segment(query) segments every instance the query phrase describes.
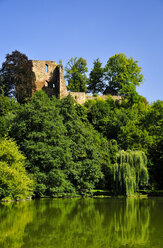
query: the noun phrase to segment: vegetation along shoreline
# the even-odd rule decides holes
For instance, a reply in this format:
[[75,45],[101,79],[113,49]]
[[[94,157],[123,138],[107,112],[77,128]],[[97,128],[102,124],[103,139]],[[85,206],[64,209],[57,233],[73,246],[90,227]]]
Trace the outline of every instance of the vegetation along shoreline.
[[[57,66],[56,62],[29,60],[27,56],[17,51],[6,55],[6,59],[0,70],[0,201],[16,201],[24,199],[36,199],[46,197],[103,197],[111,195],[128,197],[163,196],[163,101],[159,100],[149,104],[145,98],[139,95],[136,89],[143,81],[142,68],[138,66],[138,62],[122,53],[116,54],[109,58],[104,68],[99,58],[95,60],[89,75],[86,60],[82,58],[70,58],[64,71],[61,60]],[[66,79],[68,85],[64,84]]]

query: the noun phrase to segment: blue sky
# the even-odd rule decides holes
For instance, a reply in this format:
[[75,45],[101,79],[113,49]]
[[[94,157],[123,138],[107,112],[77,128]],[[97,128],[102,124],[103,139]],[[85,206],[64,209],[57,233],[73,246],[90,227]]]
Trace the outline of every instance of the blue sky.
[[159,99],[163,100],[163,38],[163,0],[68,0],[0,0],[0,21],[1,25],[0,34],[0,66],[5,60],[6,54],[16,50],[26,54],[29,59],[48,60],[54,60],[58,63],[62,58],[64,68],[71,57],[82,57],[87,60],[89,72],[93,66],[93,62],[98,56],[104,67],[109,58],[117,53],[125,53],[128,57],[132,56],[134,60],[139,60],[138,65],[142,67],[142,72],[144,76],[144,81],[141,87],[138,88],[138,92],[142,95],[146,97],[150,103]]

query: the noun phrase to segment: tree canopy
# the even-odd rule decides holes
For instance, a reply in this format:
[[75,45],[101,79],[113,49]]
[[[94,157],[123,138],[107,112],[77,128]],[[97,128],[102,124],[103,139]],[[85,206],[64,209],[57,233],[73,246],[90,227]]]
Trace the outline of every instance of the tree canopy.
[[85,119],[85,108],[76,104],[70,95],[61,101],[55,98],[50,99],[42,90],[33,96],[31,101],[20,107],[11,129],[11,134],[17,142],[24,153],[28,160],[28,164],[27,168],[29,172],[33,174],[37,184],[35,192],[36,196],[48,195],[52,196],[56,194],[72,193],[84,189],[89,190],[95,187],[95,184],[104,177],[102,170],[105,168],[109,168],[109,159],[108,148],[106,139],[102,138]]
[[[110,96],[105,96],[105,100],[99,97],[88,101],[83,105],[78,105],[70,95],[61,100],[54,97],[49,98],[44,91],[37,92],[31,97],[25,100],[27,96],[26,91],[19,91],[19,86],[31,89],[25,77],[24,63],[14,56],[21,54],[13,52],[14,60],[12,56],[8,64],[4,63],[1,71],[0,122],[0,198],[20,199],[32,195],[33,183],[29,178],[33,177],[34,185],[34,197],[48,196],[52,197],[79,194],[84,194],[94,189],[111,189],[118,194],[130,195],[140,188],[146,186],[149,177],[148,187],[163,188],[162,178],[163,172],[162,160],[163,156],[162,152],[163,122],[163,102],[159,100],[151,104],[136,92],[136,88],[143,80],[141,69],[132,58],[128,58],[123,54],[117,54],[109,59],[105,71],[99,59],[94,61],[94,67],[90,73],[89,90],[93,92],[101,91],[107,79],[114,94],[121,95],[123,100],[119,101]],[[87,70],[86,61],[81,58],[70,59],[67,71],[67,76],[71,90],[80,91],[86,88],[87,79],[86,74]],[[19,103],[14,99],[9,97],[16,86]],[[4,84],[6,74],[9,79]],[[28,65],[28,60],[24,56],[24,59]],[[23,184],[23,180],[27,182],[27,185]],[[104,73],[106,77],[103,82]],[[19,191],[21,186],[23,191]]]
[[132,57],[128,58],[125,54],[121,53],[119,53],[109,58],[105,67],[106,79],[106,80],[108,87],[108,91],[112,92],[116,95],[128,96],[132,95],[136,93],[136,86],[139,86],[140,84],[143,80],[143,76],[141,73],[141,67],[138,66],[138,60],[134,61]]
[[102,64],[99,60],[99,58],[98,58],[93,62],[94,66],[90,73],[88,83],[87,91],[93,93],[99,93],[99,92],[103,93],[105,87],[104,76],[104,69],[102,68]]
[[32,96],[32,93],[35,89],[34,80],[35,82],[35,75],[33,71],[32,70],[32,61],[28,60],[28,57],[24,54],[23,54],[16,50],[11,53],[13,54],[7,54],[6,56],[6,60],[2,65],[2,67],[0,71],[1,79],[0,85],[1,93],[4,93],[5,96],[16,96],[17,100],[20,102],[22,102],[27,98]]
[[114,191],[115,193],[129,196],[135,194],[139,187],[146,185],[147,187],[148,183],[148,179],[149,177],[147,167],[147,159],[144,153],[140,151],[119,151],[116,155],[116,161],[113,167],[113,173],[114,187],[115,187]]
[[13,118],[14,118],[14,114],[19,104],[13,99],[11,97],[11,99],[3,95],[0,95],[0,138],[6,136],[4,135],[8,135],[12,122]]
[[66,73],[65,78],[67,79],[68,83],[67,89],[74,92],[86,92],[87,87],[86,86],[88,80],[86,74],[87,70],[88,72],[87,64],[86,60],[81,57],[80,58],[74,57],[76,58],[71,58],[68,62],[66,67],[65,68]]
[[6,200],[4,199],[16,200],[31,197],[33,193],[33,187],[34,185],[32,180],[30,179],[25,170],[25,158],[20,152],[15,142],[10,139],[9,139],[3,138],[5,139],[0,140],[0,199]]

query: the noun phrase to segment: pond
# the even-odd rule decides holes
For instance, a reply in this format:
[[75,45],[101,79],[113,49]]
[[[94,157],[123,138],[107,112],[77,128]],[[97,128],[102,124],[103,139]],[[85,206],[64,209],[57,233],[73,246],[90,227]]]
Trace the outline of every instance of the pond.
[[148,248],[163,247],[163,198],[151,198],[147,199],[133,198],[113,198],[95,199],[88,198],[84,199],[49,199],[37,200],[14,203],[0,203],[0,247],[3,248],[100,248],[143,247]]

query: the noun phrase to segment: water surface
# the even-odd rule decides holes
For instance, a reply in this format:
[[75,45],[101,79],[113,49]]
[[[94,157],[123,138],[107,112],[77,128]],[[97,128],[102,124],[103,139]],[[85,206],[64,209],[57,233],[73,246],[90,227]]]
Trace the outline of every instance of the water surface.
[[92,199],[66,199],[38,200],[15,203],[10,203],[0,204],[0,247],[3,248],[106,248],[137,247],[135,248],[143,247],[148,248],[163,247],[163,198],[135,199],[116,198],[98,199]]

